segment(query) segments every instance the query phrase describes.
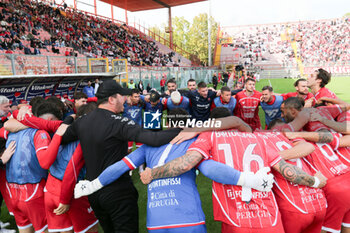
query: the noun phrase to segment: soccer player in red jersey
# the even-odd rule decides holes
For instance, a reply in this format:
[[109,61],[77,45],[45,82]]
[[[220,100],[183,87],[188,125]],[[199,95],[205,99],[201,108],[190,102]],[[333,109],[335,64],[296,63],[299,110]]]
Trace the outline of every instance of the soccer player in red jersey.
[[[346,134],[350,134],[350,111],[348,110],[349,111],[344,111],[336,117],[336,121],[333,120],[335,119],[327,119],[329,118],[323,116],[316,112],[312,112],[310,118],[311,121],[318,121],[339,133]],[[341,106],[345,106],[349,104],[339,99],[332,99],[327,97],[323,97],[319,100],[325,101],[328,107],[330,105],[335,105],[337,104]]]
[[[337,134],[325,131],[321,132],[290,132],[286,133],[286,136],[291,139],[296,138],[303,138],[307,140],[315,142],[315,151],[309,155],[305,157],[307,161],[324,174],[328,179],[327,184],[323,189],[326,196],[328,205],[325,219],[322,228],[322,232],[340,232],[344,219],[350,220],[350,200],[349,196],[350,188],[350,167],[343,163],[336,154],[334,150],[337,150],[339,145],[339,138]],[[349,225],[343,225],[345,233],[350,231]]]
[[[275,184],[273,188],[281,215],[283,225],[286,233],[319,233],[326,213],[326,199],[322,190],[308,187],[303,185],[297,185],[290,182],[273,169],[273,173],[275,177]],[[317,170],[308,164],[303,158],[289,159],[292,156],[305,156],[311,153],[315,150],[314,146],[310,143],[301,140],[293,144],[284,136],[280,132],[272,133],[276,137],[271,137],[266,142],[278,151],[282,158],[286,159],[286,162],[298,167],[309,174],[314,174]],[[277,124],[285,124],[282,121]]]
[[[8,189],[12,204],[12,210],[18,227],[20,232],[33,232],[31,231],[42,232],[47,228],[47,223],[44,204],[44,188],[48,171],[42,168],[46,155],[49,151],[50,137],[46,131],[33,129],[24,129],[24,130],[14,133],[9,134],[7,144],[12,141],[16,141],[17,148],[13,156],[6,166],[6,178],[8,182]],[[57,106],[53,106],[52,103],[42,103],[38,109],[37,113],[40,117],[48,120],[61,118],[62,114]]]
[[344,112],[348,111],[350,108],[349,104],[344,105],[322,106],[316,109],[312,108],[303,109],[303,101],[296,97],[291,97],[283,102],[281,106],[282,116],[286,122],[294,125],[294,131],[298,131],[304,127],[305,131],[310,131],[329,130],[329,127],[324,124],[316,119],[315,117],[311,118],[313,114],[317,114],[328,119],[328,120],[332,120]]
[[[70,101],[73,102],[73,108],[69,110],[69,112],[64,116],[68,116],[72,114],[75,114],[80,106],[87,104],[88,100],[88,96],[85,93],[81,92],[77,92],[74,96],[74,100]],[[71,100],[68,100],[65,102],[69,101]]]
[[245,90],[242,91],[236,94],[235,98],[236,98],[237,102],[234,115],[240,118],[249,125],[252,129],[252,130],[261,129],[261,125],[259,116],[258,111],[259,113],[259,107],[260,103],[261,93],[255,90],[255,80],[251,78],[247,78],[245,84]]
[[[185,155],[174,160],[160,167],[152,169],[148,169],[141,175],[144,183],[162,177],[171,177],[183,173],[194,166],[204,158],[207,159],[210,157],[215,160],[231,166],[238,170],[255,172],[260,168],[265,166],[272,167],[282,174],[281,175],[290,181],[304,185],[311,186],[322,187],[325,183],[325,179],[318,175],[318,178],[312,177],[297,167],[287,163],[282,159],[275,149],[271,148],[266,142],[271,136],[270,134],[237,132],[233,130],[226,131],[216,131],[201,134],[196,141],[190,147]],[[225,233],[231,232],[282,233],[284,232],[277,204],[273,193],[267,193],[235,186],[218,184],[213,182],[213,206],[215,219],[222,222],[222,232]]]
[[[61,188],[60,172],[66,168],[65,163],[68,163],[69,151],[70,149],[73,154],[75,143],[65,145],[65,147],[60,147],[61,136],[64,132],[64,126],[58,127],[60,122],[52,122],[55,124],[48,124],[50,121],[32,116],[25,116],[25,120],[20,121],[28,126],[38,128],[44,128],[56,133],[51,142],[45,154],[45,158],[40,159],[40,166],[44,169],[50,169],[50,173],[46,182],[45,203],[46,214],[49,232],[73,232],[73,227],[75,232],[97,232],[98,226],[96,223],[98,222],[92,210],[87,198],[83,198],[69,200],[70,206],[69,211],[63,214],[63,213],[56,210],[59,204]],[[93,104],[88,104],[80,107],[78,110],[77,116],[81,116],[94,109],[95,108]],[[12,124],[11,128],[15,129],[19,127],[17,122],[16,124],[11,122]],[[18,116],[16,112],[15,117]],[[16,121],[12,119],[11,121]]]
[[304,99],[305,103],[305,107],[310,107],[314,105],[315,103],[316,102],[313,94],[309,92],[306,79],[298,79],[294,84],[294,86],[296,90],[296,92],[292,92],[281,94],[281,95],[284,99],[285,100],[291,97],[298,97]]
[[313,94],[317,101],[318,100],[322,97],[327,97],[331,98],[336,99],[337,97],[334,93],[327,88],[325,87],[331,80],[331,74],[325,70],[321,68],[317,70],[314,73],[309,76],[307,82],[308,86],[311,90],[312,94]]

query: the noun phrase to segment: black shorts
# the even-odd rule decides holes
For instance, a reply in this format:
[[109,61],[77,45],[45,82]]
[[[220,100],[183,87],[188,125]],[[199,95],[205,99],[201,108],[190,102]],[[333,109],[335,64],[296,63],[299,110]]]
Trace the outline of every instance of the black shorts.
[[123,198],[118,197],[118,193],[103,189],[89,196],[89,201],[101,225],[105,233],[138,233],[139,224],[138,223],[138,207],[137,203],[138,199],[138,194],[133,193]]

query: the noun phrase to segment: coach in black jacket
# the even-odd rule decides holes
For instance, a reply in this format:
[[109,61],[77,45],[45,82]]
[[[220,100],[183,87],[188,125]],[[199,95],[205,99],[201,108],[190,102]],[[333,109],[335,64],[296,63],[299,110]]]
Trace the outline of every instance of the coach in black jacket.
[[[123,111],[123,105],[125,101],[125,95],[130,95],[132,90],[123,88],[114,80],[108,80],[101,83],[96,95],[98,98],[98,108],[92,112],[75,121],[67,130],[62,139],[63,143],[80,140],[86,167],[86,178],[91,181],[97,178],[100,173],[109,166],[120,160],[127,155],[128,145],[127,141],[134,141],[156,147],[169,143],[181,130],[179,129],[171,129],[163,131],[153,132],[142,128],[133,121],[118,114]],[[89,196],[90,203],[96,215],[99,220],[104,232],[128,232],[133,233],[138,232],[138,205],[137,207],[138,193],[134,186],[128,173],[124,173],[118,180]]]

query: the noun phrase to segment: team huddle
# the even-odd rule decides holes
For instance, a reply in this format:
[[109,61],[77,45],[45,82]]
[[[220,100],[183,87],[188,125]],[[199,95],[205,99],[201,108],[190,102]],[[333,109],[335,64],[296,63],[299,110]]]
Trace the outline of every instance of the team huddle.
[[[138,232],[138,195],[129,175],[129,171],[140,167],[142,182],[147,185],[147,231],[157,233],[206,233],[205,219],[196,182],[196,169],[212,180],[213,206],[214,219],[222,223],[221,233],[242,232],[300,233],[319,232],[350,232],[350,200],[347,194],[350,190],[350,139],[349,135],[350,104],[338,99],[335,94],[325,87],[330,81],[330,74],[321,68],[306,79],[298,79],[294,84],[296,92],[278,94],[269,86],[263,87],[261,92],[255,90],[255,79],[247,78],[243,89],[232,90],[225,86],[219,91],[207,87],[206,83],[189,79],[188,90],[178,90],[175,81],[171,79],[167,82],[168,90],[163,93],[154,91],[141,95],[137,89],[125,89],[113,80],[104,81],[96,91],[97,104],[83,94],[75,94],[71,115],[67,113],[65,105],[55,97],[32,99],[29,106],[25,105],[9,114],[9,101],[6,97],[0,96],[0,114],[7,117],[0,132],[7,145],[1,156],[2,164],[0,190],[8,209],[14,215],[19,232],[98,232],[98,222],[105,232]],[[147,112],[159,116],[167,109],[168,126],[166,130],[144,130],[143,113]],[[183,122],[189,119],[203,122],[210,120],[221,123],[199,128],[173,128],[176,122]],[[258,113],[260,105],[265,113],[266,129],[262,129]],[[138,148],[132,151],[134,141]],[[141,170],[143,163],[147,167]]]

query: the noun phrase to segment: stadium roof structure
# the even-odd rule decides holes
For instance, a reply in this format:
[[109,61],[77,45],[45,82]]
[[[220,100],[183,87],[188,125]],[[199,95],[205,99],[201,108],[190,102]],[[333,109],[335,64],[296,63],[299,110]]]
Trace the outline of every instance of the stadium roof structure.
[[184,5],[192,3],[202,2],[203,1],[208,1],[206,0],[101,0],[101,1],[115,6],[132,12],[139,11],[150,10],[164,8],[170,8],[176,6]]

